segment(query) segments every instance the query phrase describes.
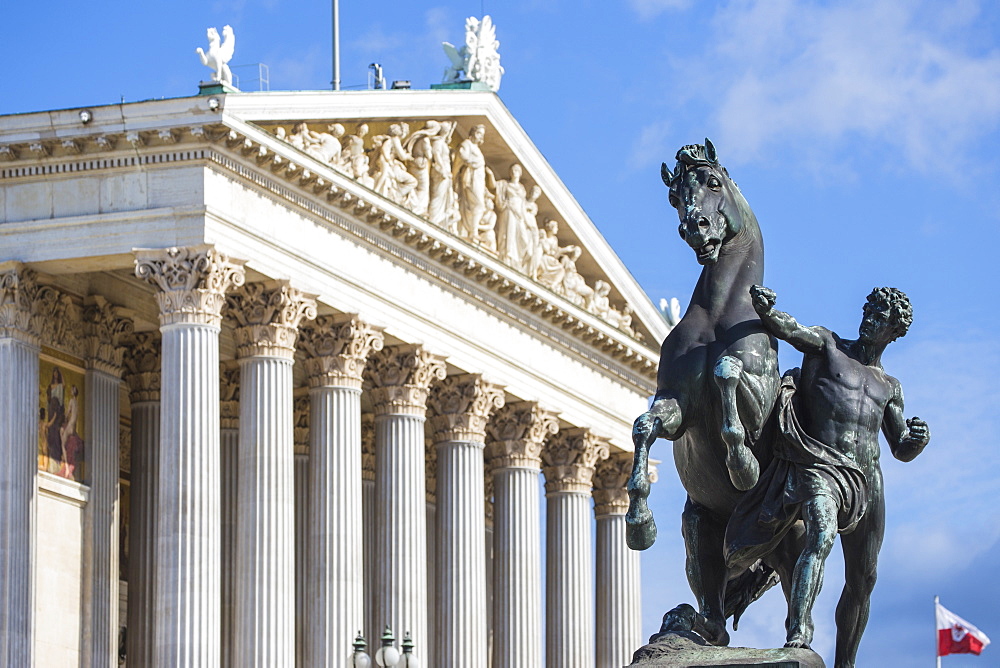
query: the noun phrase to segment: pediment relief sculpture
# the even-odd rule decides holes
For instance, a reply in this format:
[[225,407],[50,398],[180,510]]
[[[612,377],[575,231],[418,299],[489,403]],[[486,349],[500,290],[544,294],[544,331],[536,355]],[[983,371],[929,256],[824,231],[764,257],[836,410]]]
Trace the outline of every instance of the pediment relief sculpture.
[[[576,266],[584,250],[576,244],[559,245],[559,221],[547,215],[543,226],[539,222],[542,187],[529,182],[523,166],[515,162],[499,178],[482,150],[487,131],[486,125],[474,125],[465,137],[455,138],[456,120],[431,120],[413,131],[407,122],[357,122],[351,132],[342,122],[327,124],[325,132],[312,130],[306,122],[296,122],[289,128],[280,125],[270,128],[275,136],[443,229],[475,245],[579,307],[599,317],[626,334],[639,338],[631,323],[633,311],[628,304],[613,305],[609,281],[584,277]],[[372,126],[382,129],[372,133]]]

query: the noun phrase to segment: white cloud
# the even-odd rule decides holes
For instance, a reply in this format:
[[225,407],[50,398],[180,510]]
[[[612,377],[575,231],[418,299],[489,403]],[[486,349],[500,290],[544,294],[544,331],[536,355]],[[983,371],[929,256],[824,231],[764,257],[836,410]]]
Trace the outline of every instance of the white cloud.
[[683,10],[690,6],[692,0],[628,0],[629,6],[644,20],[650,19],[668,10]]
[[791,143],[808,159],[822,161],[856,138],[888,148],[894,153],[903,153],[912,165],[928,169],[938,156],[960,151],[1000,126],[1000,52],[978,52],[966,35],[975,33],[979,5],[966,0],[941,5],[856,0],[826,4],[788,0],[748,0],[731,3],[715,14],[706,51],[678,59],[674,65],[695,90],[695,96],[715,105],[714,130],[730,162],[758,160],[768,153],[788,155]]
[[664,157],[668,159],[672,157],[668,148],[669,141],[673,139],[671,132],[672,128],[670,123],[666,121],[659,121],[647,125],[642,128],[639,136],[633,146],[629,159],[629,166],[633,169],[642,169],[658,161],[662,161]]

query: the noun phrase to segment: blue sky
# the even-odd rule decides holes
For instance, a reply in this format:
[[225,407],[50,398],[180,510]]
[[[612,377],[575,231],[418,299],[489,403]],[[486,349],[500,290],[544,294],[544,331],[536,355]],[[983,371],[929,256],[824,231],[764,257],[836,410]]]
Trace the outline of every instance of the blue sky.
[[[933,442],[912,464],[898,463],[883,448],[889,523],[869,625],[858,665],[928,665],[933,659],[933,595],[1000,641],[997,570],[1000,566],[1000,450],[998,316],[994,295],[1000,207],[1000,3],[969,0],[845,1],[539,0],[362,3],[342,1],[342,78],[345,86],[364,86],[368,62],[382,62],[388,79],[410,79],[417,88],[437,82],[447,63],[440,41],[460,42],[465,16],[493,14],[506,73],[499,94],[652,298],[676,296],[685,304],[699,272],[692,253],[680,240],[657,170],[681,145],[711,139],[760,220],[767,246],[766,282],[779,294],[779,305],[806,324],[822,324],[850,337],[856,330],[864,297],[877,284],[906,290],[914,303],[915,325],[884,355],[885,368],[903,382],[908,416],[919,415],[930,422]],[[236,64],[267,62],[272,89],[326,89],[331,78],[329,2],[271,0],[25,3],[6,1],[2,13],[0,114],[190,95],[207,74],[194,53],[209,25],[233,24],[237,39]],[[691,597],[683,578],[679,515],[684,499],[665,443],[653,451],[664,463],[652,497],[661,539],[644,556],[644,633],[655,631],[662,612]],[[783,642],[783,600],[775,593],[752,606],[734,643],[773,646]],[[840,551],[830,557],[826,585],[817,606],[817,650],[832,661],[833,609],[842,584]],[[984,657],[947,657],[945,666],[985,666],[995,662],[1000,648],[991,646]],[[797,356],[785,348],[781,367],[797,365]],[[236,69],[245,80],[255,78],[252,69]]]

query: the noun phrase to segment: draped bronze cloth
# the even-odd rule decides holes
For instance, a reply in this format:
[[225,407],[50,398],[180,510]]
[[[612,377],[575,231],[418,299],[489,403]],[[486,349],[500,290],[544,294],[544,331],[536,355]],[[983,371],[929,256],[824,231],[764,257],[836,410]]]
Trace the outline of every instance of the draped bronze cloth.
[[739,501],[727,526],[725,543],[726,561],[732,564],[761,558],[773,550],[801,516],[801,506],[807,500],[823,495],[831,497],[838,506],[838,532],[845,533],[852,531],[865,513],[868,501],[867,478],[856,462],[849,456],[807,434],[801,424],[796,410],[795,375],[787,374],[783,377],[777,401],[778,425],[774,446],[774,458],[757,482]]

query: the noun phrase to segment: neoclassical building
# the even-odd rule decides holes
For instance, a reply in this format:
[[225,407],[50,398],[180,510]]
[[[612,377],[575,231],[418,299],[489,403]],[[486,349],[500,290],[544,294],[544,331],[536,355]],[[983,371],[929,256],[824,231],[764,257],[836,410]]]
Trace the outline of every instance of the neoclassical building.
[[630,425],[655,389],[656,349],[669,327],[496,94],[475,90],[231,93],[0,117],[0,664],[11,666],[119,666],[210,667],[346,666],[359,630],[373,649],[387,624],[399,640],[408,632],[423,666],[444,668],[621,667],[640,643],[639,558],[624,545],[625,480],[631,465]]

